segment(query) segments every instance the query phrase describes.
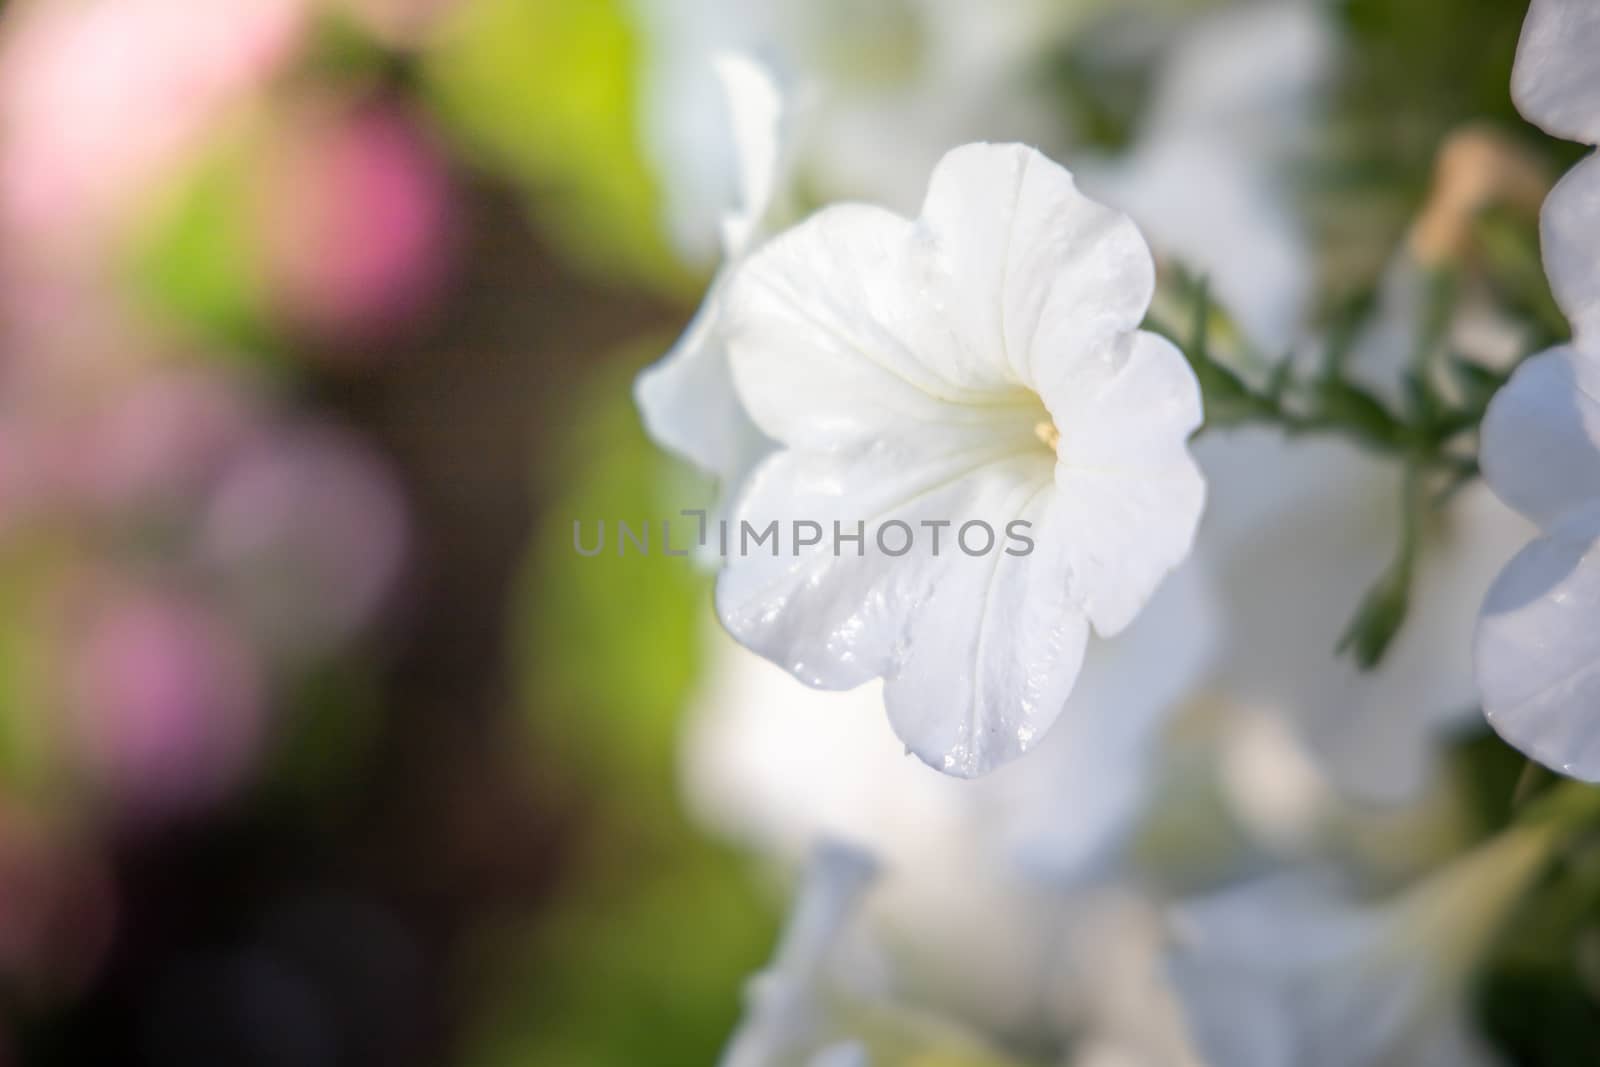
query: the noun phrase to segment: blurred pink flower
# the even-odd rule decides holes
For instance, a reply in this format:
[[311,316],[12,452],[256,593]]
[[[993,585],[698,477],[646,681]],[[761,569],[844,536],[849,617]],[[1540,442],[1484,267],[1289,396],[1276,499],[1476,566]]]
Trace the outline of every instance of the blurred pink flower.
[[291,658],[315,658],[348,638],[372,619],[392,589],[405,561],[408,537],[406,509],[399,488],[384,463],[358,437],[329,425],[306,424],[283,427],[245,451],[226,473],[202,520],[200,556],[231,590],[240,609],[272,649]]
[[444,159],[423,131],[398,109],[386,107],[364,110],[297,127],[266,179],[264,217],[268,275],[274,299],[292,323],[337,340],[365,338],[411,321],[431,305],[444,279],[450,256],[451,189]]
[[94,232],[188,152],[240,95],[272,75],[293,53],[308,14],[306,0],[81,0],[71,3],[35,0],[11,4],[9,33],[0,50],[0,219],[10,234],[55,240]]
[[145,589],[99,597],[70,646],[68,692],[72,704],[75,748],[84,771],[107,792],[122,814],[136,818],[176,814],[213,803],[242,781],[262,741],[264,705],[262,672],[250,648],[224,617],[194,598],[171,590]]
[[219,376],[198,371],[168,371],[136,379],[76,424],[61,428],[70,439],[59,442],[57,489],[73,503],[100,514],[176,508],[199,498],[233,452],[262,429],[248,388]]
[[31,518],[48,517],[123,523],[154,517],[164,521],[187,516],[206,493],[228,458],[265,429],[259,404],[246,383],[197,369],[167,369],[101,383],[96,389],[22,391],[28,402],[13,404],[0,414],[0,534]]

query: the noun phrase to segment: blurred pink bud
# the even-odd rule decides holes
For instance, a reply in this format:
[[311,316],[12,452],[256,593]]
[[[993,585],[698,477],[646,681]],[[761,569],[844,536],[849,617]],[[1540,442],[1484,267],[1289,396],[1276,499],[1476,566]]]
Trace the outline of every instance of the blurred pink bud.
[[72,701],[75,745],[82,767],[121,808],[121,813],[136,819],[177,814],[213,803],[241,782],[254,759],[263,736],[263,677],[252,652],[224,617],[191,597],[169,591],[144,590],[104,596],[91,607],[80,633],[74,635],[67,689]]
[[74,424],[58,425],[57,488],[71,503],[101,512],[125,512],[193,506],[227,461],[256,432],[258,415],[248,388],[220,376],[195,371],[164,373],[136,381],[111,397],[102,410],[91,412]]
[[406,510],[400,490],[380,458],[355,436],[326,425],[287,426],[248,449],[226,474],[202,523],[201,557],[237,595],[240,609],[275,650],[293,658],[313,658],[326,653],[371,621],[392,590],[403,567],[408,539]]
[[307,0],[75,0],[23,0],[7,11],[8,35],[0,52],[0,126],[7,136],[0,157],[0,214],[9,232],[49,240],[96,230],[189,152],[238,98],[267,79],[292,55],[307,20]]
[[262,426],[257,399],[243,382],[196,370],[175,370],[137,376],[126,382],[57,395],[18,390],[30,403],[0,416],[0,534],[42,514],[123,522],[152,515],[164,520],[191,515],[223,466]]
[[264,185],[268,276],[277,305],[292,323],[337,340],[361,340],[412,322],[433,305],[448,271],[450,256],[451,186],[443,158],[425,134],[396,108],[369,109],[296,128]]

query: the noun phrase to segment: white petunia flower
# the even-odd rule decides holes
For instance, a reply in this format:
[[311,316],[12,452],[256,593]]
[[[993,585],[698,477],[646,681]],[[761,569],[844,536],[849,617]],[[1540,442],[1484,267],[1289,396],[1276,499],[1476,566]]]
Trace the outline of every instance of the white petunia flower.
[[[1542,218],[1544,261],[1554,294],[1574,326],[1574,340],[1525,363],[1492,402],[1482,430],[1481,462],[1488,482],[1501,498],[1538,524],[1543,533],[1512,560],[1491,589],[1482,609],[1475,641],[1475,667],[1486,716],[1503,738],[1542,763],[1576,777],[1600,782],[1600,717],[1594,713],[1600,692],[1600,643],[1594,639],[1600,608],[1600,356],[1600,162],[1593,155],[1568,174],[1546,200]],[[1526,117],[1559,136],[1600,143],[1600,71],[1593,59],[1600,42],[1600,8],[1581,0],[1535,0],[1525,25],[1513,81],[1514,94]]]
[[1170,966],[1194,1039],[1209,1062],[1237,1067],[1474,1067],[1498,1062],[1470,1026],[1464,990],[1487,945],[1550,853],[1549,827],[1525,827],[1506,832],[1385,904],[1367,907],[1353,902],[1334,886],[1312,875],[1285,875],[1225,891],[1179,908],[1173,922],[1175,942]]
[[1493,401],[1483,427],[1482,463],[1487,480],[1503,499],[1538,523],[1544,533],[1514,557],[1490,590],[1479,621],[1475,646],[1477,676],[1488,720],[1506,740],[1544,764],[1585,780],[1600,780],[1600,717],[1594,713],[1600,696],[1600,632],[1594,624],[1600,612],[1600,358],[1563,347],[1528,361]]
[[781,181],[783,106],[780,91],[768,72],[746,56],[723,55],[714,66],[722,86],[732,140],[737,147],[736,173],[739,189],[737,206],[722,215],[721,230],[725,264],[685,334],[668,354],[639,375],[634,395],[648,433],[662,446],[719,479],[723,500],[729,499],[754,465],[774,447],[751,420],[734,392],[725,340],[724,293],[729,270],[764,236]]
[[[969,778],[1026,752],[1057,716],[1075,682],[1091,626],[1104,637],[1121,632],[1191,547],[1205,488],[1185,443],[1202,419],[1199,387],[1183,355],[1164,339],[1137,329],[1153,294],[1151,253],[1130,220],[1081,196],[1068,172],[1027,147],[978,144],[954,150],[936,167],[920,220],[861,205],[830,207],[752,254],[727,282],[728,345],[738,392],[757,427],[784,446],[748,479],[736,512],[741,529],[810,522],[835,535],[809,551],[735,554],[717,582],[718,615],[739,640],[819,688],[850,688],[882,676],[890,720],[909,749],[932,766]],[[1026,522],[1031,551],[997,533]],[[839,539],[860,524],[867,530],[859,545]],[[943,552],[931,548],[944,523]]]

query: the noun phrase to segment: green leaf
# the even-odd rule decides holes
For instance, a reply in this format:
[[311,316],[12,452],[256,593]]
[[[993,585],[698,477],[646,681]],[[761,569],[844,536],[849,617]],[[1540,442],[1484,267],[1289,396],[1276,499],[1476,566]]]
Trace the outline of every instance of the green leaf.
[[1336,647],[1336,654],[1348,654],[1364,672],[1378,667],[1408,614],[1415,564],[1420,542],[1421,476],[1415,467],[1408,470],[1403,493],[1403,519],[1400,545],[1395,560],[1364,597],[1353,619],[1341,636]]
[[1366,444],[1380,450],[1396,450],[1405,446],[1409,437],[1407,428],[1381,401],[1362,387],[1343,379],[1324,379],[1316,384],[1314,395],[1314,414],[1310,421],[1318,426],[1338,428]]
[[224,352],[269,357],[275,348],[260,267],[262,259],[253,201],[253,145],[236,141],[222,145],[175,188],[169,200],[150,218],[132,244],[125,272],[134,289],[155,311]]
[[470,0],[450,16],[422,61],[422,85],[443,127],[480,167],[510,180],[525,192],[532,216],[574,263],[614,280],[620,272],[670,289],[683,288],[683,274],[669,252],[661,223],[655,179],[642,156],[638,127],[640,46],[621,0]]
[[1367,593],[1355,616],[1339,640],[1336,650],[1339,654],[1349,654],[1363,671],[1371,671],[1378,666],[1404,621],[1408,611],[1411,580],[1409,568],[1397,566],[1388,571]]

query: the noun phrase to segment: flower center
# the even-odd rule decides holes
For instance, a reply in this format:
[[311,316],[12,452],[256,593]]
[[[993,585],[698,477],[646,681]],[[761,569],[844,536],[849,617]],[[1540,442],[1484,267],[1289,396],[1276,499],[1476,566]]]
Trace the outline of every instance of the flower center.
[[1038,422],[1034,427],[1034,435],[1053,452],[1057,451],[1060,441],[1060,432],[1051,419],[1047,418]]

